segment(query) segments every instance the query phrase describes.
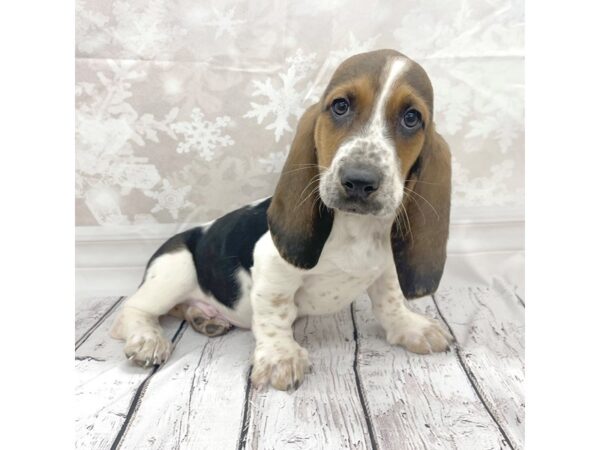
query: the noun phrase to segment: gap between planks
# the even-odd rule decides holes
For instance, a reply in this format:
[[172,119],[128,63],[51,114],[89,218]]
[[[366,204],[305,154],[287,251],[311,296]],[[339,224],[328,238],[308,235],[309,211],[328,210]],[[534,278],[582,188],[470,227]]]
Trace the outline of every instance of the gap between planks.
[[294,337],[299,344],[308,350],[313,369],[298,389],[290,393],[267,388],[259,390],[251,387],[246,405],[248,411],[237,448],[255,450],[272,449],[325,448],[366,450],[373,448],[368,429],[367,414],[361,401],[354,368],[357,342],[354,338],[354,330],[350,307],[333,315],[300,317],[294,325]]
[[[76,436],[75,448],[96,449],[108,449],[126,417],[132,398],[142,382],[148,377],[149,369],[143,369],[132,364],[124,358],[122,350],[123,343],[108,336],[116,309],[114,302],[101,316],[86,333],[87,337],[81,341],[75,356],[77,382],[75,390],[77,415],[75,420]],[[181,321],[170,318],[161,319],[162,327],[170,338],[181,325]],[[82,301],[76,305],[80,313],[98,315],[97,307],[88,308],[96,299],[92,299],[86,303]],[[78,322],[80,326],[87,321],[83,320]],[[103,302],[96,302],[100,307]]]
[[90,328],[86,331],[76,340],[75,345],[75,350],[77,350],[106,319],[119,305],[123,300],[126,296],[121,296],[94,322]]
[[482,395],[481,390],[478,383],[470,369],[466,366],[462,356],[459,343],[452,328],[442,313],[436,300],[436,296],[432,295],[433,302],[439,315],[454,339],[454,352],[468,380],[477,396],[492,420],[493,420],[504,439],[509,447],[514,450],[515,448],[505,431],[499,422],[497,417],[493,413]]
[[[160,368],[161,367],[157,365],[153,367],[151,372],[142,382],[138,387],[134,395],[130,406],[125,418],[125,420],[115,438],[110,448],[112,450],[118,449],[123,438],[128,429],[131,422],[138,409],[148,385],[150,381]],[[187,322],[183,320],[171,340],[173,347],[175,347],[180,337],[187,327]]]
[[[365,397],[377,444],[382,449],[440,449],[479,450],[485,448],[509,448],[508,444],[478,397],[454,354],[449,352],[426,355],[412,354],[399,347],[391,347],[385,340],[385,333],[373,316],[367,295],[356,300],[356,317],[360,346],[358,369],[364,384]],[[409,302],[410,309],[433,318],[437,311],[430,296]]]
[[[351,361],[346,361],[346,370],[348,367],[348,362],[350,362],[351,371],[346,373],[352,375],[347,379],[352,380],[355,385],[355,389],[353,401],[355,402],[353,406],[354,410],[361,413],[363,417],[363,422],[361,427],[353,432],[358,436],[362,435],[363,439],[359,442],[355,440],[356,446],[350,448],[377,448],[378,443],[376,434],[374,430],[376,426],[381,426],[381,423],[373,424],[373,419],[377,422],[379,418],[373,418],[369,406],[369,396],[373,396],[373,391],[366,388],[362,379],[361,370],[365,368],[360,362],[361,357],[363,358],[368,357],[369,349],[365,350],[362,347],[362,340],[360,328],[357,322],[365,323],[365,310],[357,312],[354,303],[348,310],[339,314],[346,314],[346,322],[350,322],[351,326],[345,324],[346,330],[351,331],[353,344],[352,351],[353,357]],[[238,420],[239,432],[235,436],[237,444],[232,445],[231,448],[237,447],[238,449],[247,448],[258,448],[254,445],[248,445],[248,434],[257,436],[257,425],[255,416],[258,412],[256,406],[256,391],[251,387],[249,377],[250,372],[247,365],[243,370],[244,375],[240,377],[240,384],[243,384],[243,403],[241,404],[240,415]],[[128,434],[131,424],[135,418],[140,407],[144,404],[145,392],[151,384],[151,380],[154,375],[162,372],[155,369],[140,384],[136,390],[134,397],[129,407],[125,421],[122,425],[116,438],[114,439],[112,448],[118,448],[123,440]],[[480,386],[475,386],[470,376],[474,377],[473,373],[468,370],[464,362],[461,358],[458,346],[456,349],[456,360],[461,366],[461,370],[463,374],[469,381],[478,396],[478,400],[486,409],[489,416],[495,423],[501,431],[502,429],[497,418],[495,418],[486,402],[485,397],[477,390]],[[281,394],[285,395],[285,403],[288,407],[304,395],[305,398],[314,394],[302,389],[306,387],[307,380],[297,392],[291,395],[270,391],[262,401],[277,401],[277,397]],[[111,313],[122,299],[121,297],[102,317],[99,321],[95,323],[92,328],[86,332],[87,337],[81,342],[82,344],[100,325]],[[306,331],[307,327],[311,326],[306,318],[303,324],[301,319],[295,328],[300,342],[303,339],[307,340]],[[322,321],[321,318],[311,318],[310,322],[317,321],[317,328],[324,329],[331,328],[332,322]],[[317,350],[322,351],[325,346],[329,345],[327,339],[314,339],[312,345],[317,346]],[[337,374],[330,374],[329,378],[322,368],[322,375],[327,383],[334,383],[337,379]],[[84,355],[76,358],[82,360],[89,359],[102,362],[102,358]],[[394,442],[385,442],[379,448],[398,448]],[[446,318],[441,314],[439,306],[433,298],[434,305],[443,321],[448,325]],[[181,323],[174,340],[177,335],[182,336],[184,331]],[[507,443],[511,448],[515,448],[504,432],[503,433]],[[344,350],[351,350],[340,340],[337,345],[341,345]],[[389,352],[404,352],[402,349],[390,349]],[[327,384],[321,384],[320,389],[329,388]],[[417,358],[412,360],[418,360],[419,357],[413,355],[408,358]],[[436,358],[435,354],[424,358]],[[314,380],[315,373],[308,376]],[[258,426],[264,426],[263,422],[259,421]],[[293,442],[289,447],[296,448]],[[455,334],[454,330],[449,326],[450,331]],[[435,423],[429,426],[425,425],[428,428],[432,426],[435,427]],[[406,448],[424,448],[419,446]],[[347,320],[349,314],[351,321]],[[301,329],[304,324],[304,331]],[[230,336],[225,336],[222,338],[227,338]],[[339,366],[334,368],[339,370]],[[313,328],[312,333],[316,332]],[[238,354],[237,357],[243,357]]]
[[482,403],[511,448],[523,449],[524,445],[524,430],[525,410],[523,386],[524,380],[524,305],[514,290],[491,289],[482,287],[464,287],[442,290],[433,297],[434,305],[440,317],[449,327],[457,342],[455,349],[456,357]]

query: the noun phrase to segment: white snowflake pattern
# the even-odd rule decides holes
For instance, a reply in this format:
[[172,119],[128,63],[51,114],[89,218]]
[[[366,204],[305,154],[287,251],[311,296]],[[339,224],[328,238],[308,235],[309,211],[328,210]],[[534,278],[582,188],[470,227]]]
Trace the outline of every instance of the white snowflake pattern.
[[77,49],[80,51],[88,54],[105,47],[110,41],[110,36],[106,31],[106,26],[109,21],[109,17],[101,13],[95,11],[86,4],[85,0],[76,0],[75,6],[76,18],[75,22]]
[[112,187],[102,183],[98,183],[85,191],[85,203],[99,225],[124,225],[129,223],[128,218],[122,212],[120,205],[120,196],[118,191]]
[[264,167],[266,172],[271,173],[277,173],[281,172],[287,156],[289,152],[290,146],[287,146],[285,151],[274,152],[270,152],[266,158],[259,158],[258,161]]
[[191,120],[187,122],[184,121],[171,124],[171,127],[174,132],[183,135],[184,141],[179,142],[177,149],[177,153],[187,153],[193,150],[197,152],[200,157],[206,161],[211,161],[215,157],[217,149],[233,145],[236,142],[228,135],[223,133],[224,129],[232,124],[232,119],[228,116],[224,116],[218,117],[212,122],[205,119],[204,115],[199,108],[193,108],[191,115]]
[[[145,146],[147,141],[159,142],[159,133],[164,133],[174,139],[175,135],[170,128],[170,124],[178,114],[178,108],[172,108],[162,121],[157,119],[153,115],[146,113],[140,117],[132,105],[127,102],[131,95],[131,83],[145,79],[146,73],[138,68],[138,64],[108,60],[107,64],[113,73],[97,72],[99,83],[78,83],[76,90],[77,101],[76,110],[76,170],[77,194],[79,198],[87,198],[88,205],[98,203],[90,200],[87,192],[100,186],[111,186],[120,188],[120,195],[128,195],[132,189],[149,190],[161,179],[156,166],[149,163],[148,158],[135,156],[134,145]],[[102,220],[107,215],[103,213],[98,215]],[[109,198],[104,194],[101,198]]]
[[158,56],[167,56],[178,49],[179,39],[187,34],[187,30],[177,25],[168,22],[170,15],[169,3],[162,0],[151,0],[140,5],[134,5],[129,1],[115,1],[113,8],[113,14],[117,20],[117,25],[106,30],[111,36],[114,41],[122,46],[124,50],[147,59],[152,59]]
[[187,30],[169,21],[170,13],[170,5],[162,0],[152,0],[136,4],[126,1],[115,1],[112,5],[112,14],[114,18],[114,23],[103,13],[95,11],[82,0],[76,0],[76,24],[77,46],[78,50],[89,54],[104,48],[110,44],[120,47],[123,55],[128,56],[132,53],[145,59],[153,59],[160,55],[166,57],[172,52],[176,51],[180,43],[180,39],[187,34]]
[[511,189],[506,181],[512,178],[515,165],[514,160],[505,160],[498,164],[490,166],[490,174],[477,177],[470,176],[470,171],[462,166],[455,157],[452,160],[453,182],[452,186],[454,203],[458,206],[494,206],[510,204],[518,204],[522,203],[523,192],[522,189]]
[[513,143],[516,139],[520,130],[517,128],[512,128],[505,125],[506,121],[501,118],[490,116],[488,116],[469,121],[470,131],[464,136],[468,139],[476,138],[479,137],[484,139],[491,138],[497,142],[501,152],[504,153],[508,153]]
[[316,100],[309,94],[310,86],[299,87],[300,83],[306,80],[309,73],[316,67],[315,63],[316,53],[305,55],[300,48],[292,57],[287,58],[286,62],[289,66],[285,73],[279,73],[280,82],[275,87],[270,77],[266,81],[252,80],[255,90],[250,94],[254,97],[262,96],[267,98],[267,102],[262,104],[253,102],[249,103],[252,109],[245,114],[244,118],[256,118],[259,125],[269,116],[274,116],[274,120],[266,126],[266,130],[274,130],[276,143],[280,140],[284,133],[293,131],[288,120],[293,116],[298,118],[303,114],[306,100]]
[[473,95],[472,90],[468,85],[464,83],[454,82],[446,77],[438,76],[432,76],[432,82],[435,87],[436,96],[435,101],[436,125],[441,133],[451,135],[455,135],[463,130],[465,120],[472,112],[472,99]]
[[163,210],[167,210],[173,219],[177,219],[179,215],[180,210],[193,207],[193,203],[186,199],[186,197],[191,191],[191,186],[185,186],[177,188],[173,187],[168,179],[162,179],[162,188],[159,192],[153,191],[144,191],[145,195],[157,201],[155,207],[149,212],[156,213]]
[[381,35],[379,34],[376,35],[364,40],[359,40],[352,31],[348,36],[348,45],[343,49],[330,52],[329,63],[333,66],[337,66],[345,59],[353,55],[369,51],[375,49],[377,41]]
[[215,27],[215,39],[219,38],[225,33],[226,33],[235,38],[237,35],[237,26],[246,23],[246,20],[238,19],[234,18],[236,10],[235,6],[223,12],[214,7],[213,10],[215,19],[202,23],[211,27]]

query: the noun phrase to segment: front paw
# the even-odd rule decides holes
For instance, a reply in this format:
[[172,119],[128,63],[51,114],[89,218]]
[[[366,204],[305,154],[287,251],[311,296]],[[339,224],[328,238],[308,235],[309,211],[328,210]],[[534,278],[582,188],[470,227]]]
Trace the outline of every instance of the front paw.
[[411,352],[421,354],[426,354],[445,351],[449,349],[450,344],[454,341],[453,337],[444,329],[438,321],[429,318],[413,312],[409,312],[386,330],[386,337],[388,342],[393,345],[399,345]]
[[279,390],[294,390],[298,388],[310,366],[307,351],[296,343],[292,343],[269,345],[257,345],[254,355],[253,367],[251,376],[251,380],[254,386],[260,387],[270,384],[275,388]]

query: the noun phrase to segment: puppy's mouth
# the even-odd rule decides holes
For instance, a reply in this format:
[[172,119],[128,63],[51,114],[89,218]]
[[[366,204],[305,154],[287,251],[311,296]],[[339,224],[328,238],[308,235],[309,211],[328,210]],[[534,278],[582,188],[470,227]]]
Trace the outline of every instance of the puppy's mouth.
[[384,209],[379,201],[373,200],[366,200],[368,201],[361,200],[342,198],[339,197],[327,203],[324,199],[323,202],[328,208],[359,215],[371,215],[378,216],[383,215]]

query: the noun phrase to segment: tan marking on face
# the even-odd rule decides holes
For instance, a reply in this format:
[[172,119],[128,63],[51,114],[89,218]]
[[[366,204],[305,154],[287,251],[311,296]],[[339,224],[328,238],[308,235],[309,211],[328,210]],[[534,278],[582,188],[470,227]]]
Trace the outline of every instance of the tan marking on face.
[[[315,131],[315,138],[318,162],[322,168],[328,168],[341,144],[350,136],[357,133],[359,129],[367,123],[375,100],[376,80],[367,76],[363,76],[346,82],[331,89],[323,101],[322,110],[317,120]],[[332,115],[331,106],[334,100],[339,98],[346,98],[351,106],[352,121],[346,124],[342,119],[337,123]]]
[[425,131],[421,126],[410,135],[405,134],[401,131],[400,124],[403,113],[410,108],[416,109],[421,115],[426,129],[430,120],[430,112],[425,102],[404,80],[400,79],[391,93],[387,103],[385,115],[388,128],[394,132],[389,134],[394,137],[394,142],[397,155],[400,160],[401,175],[403,180],[407,177],[409,171],[419,156],[425,140]]

